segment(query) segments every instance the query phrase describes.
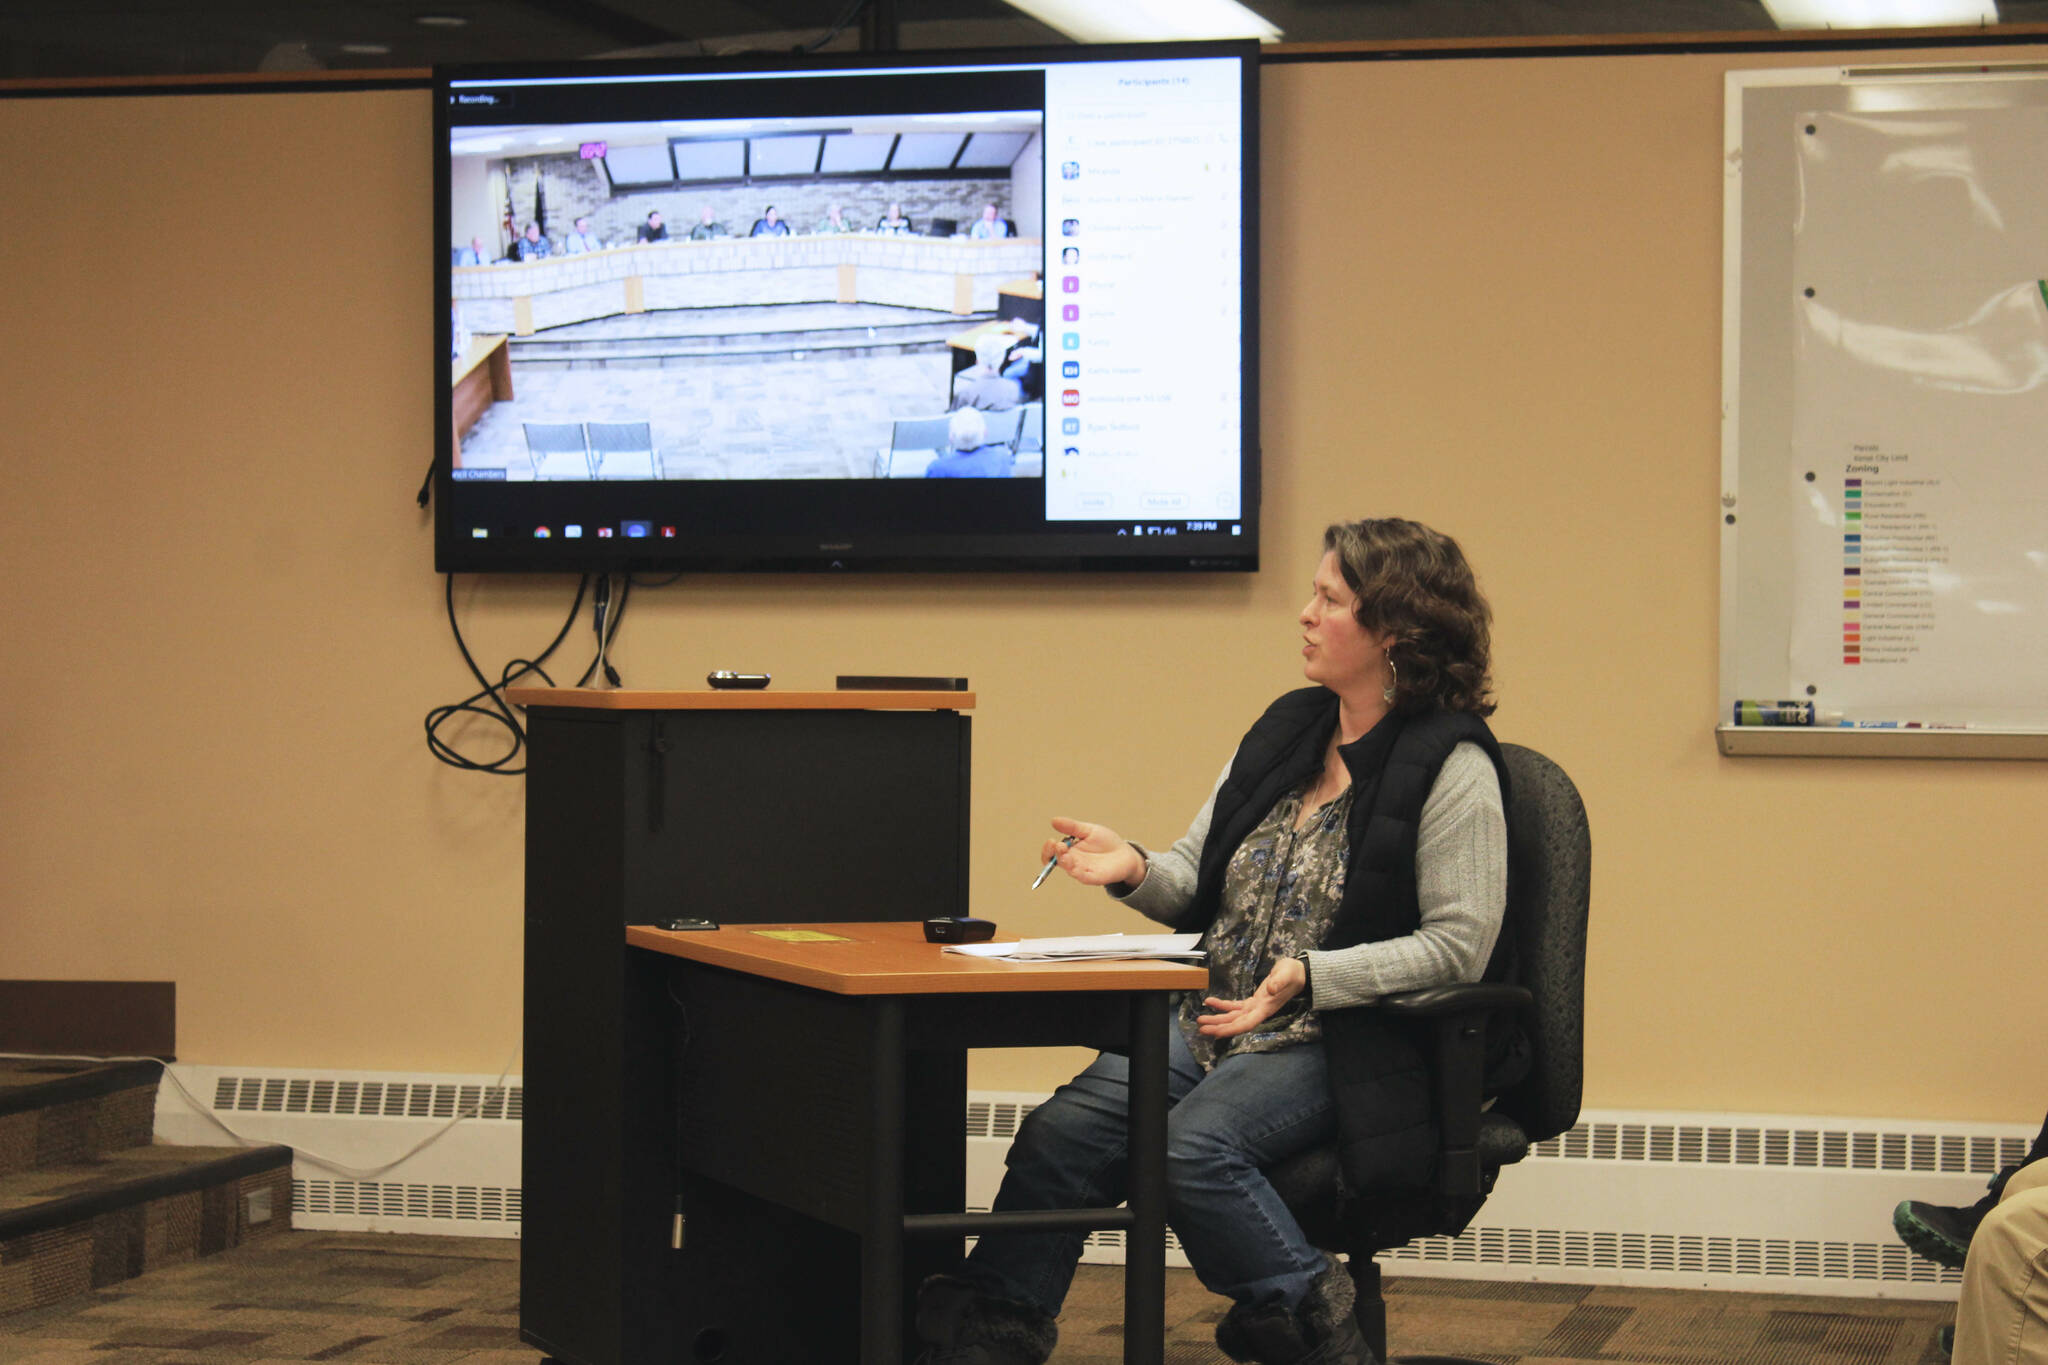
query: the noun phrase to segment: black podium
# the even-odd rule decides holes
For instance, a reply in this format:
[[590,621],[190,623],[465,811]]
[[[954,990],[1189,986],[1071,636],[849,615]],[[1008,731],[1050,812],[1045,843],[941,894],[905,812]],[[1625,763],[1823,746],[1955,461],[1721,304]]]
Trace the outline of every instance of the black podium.
[[[566,1365],[671,1365],[698,1360],[742,1365],[715,1327],[736,1312],[789,1320],[788,1365],[813,1356],[805,1341],[859,1315],[858,1284],[804,1285],[805,1266],[844,1260],[843,1233],[733,1190],[679,1175],[677,1133],[705,1116],[683,1114],[673,1077],[693,1039],[671,964],[626,948],[624,926],[689,915],[730,923],[912,920],[967,913],[971,693],[607,692],[516,688],[507,697],[528,708],[521,1338]],[[697,1042],[736,1045],[702,1014]],[[671,1245],[678,1214],[687,1228],[680,1251]],[[802,1122],[801,1097],[792,1095],[788,1122]]]

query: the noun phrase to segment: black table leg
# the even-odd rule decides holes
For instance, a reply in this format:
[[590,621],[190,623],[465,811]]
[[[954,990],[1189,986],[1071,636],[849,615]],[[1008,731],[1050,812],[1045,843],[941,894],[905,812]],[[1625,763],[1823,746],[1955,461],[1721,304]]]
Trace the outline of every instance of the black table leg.
[[1125,1365],[1162,1365],[1164,1354],[1164,1272],[1166,1188],[1167,1032],[1171,995],[1163,992],[1140,992],[1131,997],[1129,1053],[1129,1206],[1133,1219],[1126,1246],[1126,1293],[1124,1335]]
[[860,1360],[863,1365],[903,1365],[903,1325],[901,1317],[904,1239],[905,1041],[903,1001],[896,998],[877,998],[870,1003],[870,1035],[873,1087],[869,1102],[871,1131],[865,1216],[861,1253],[861,1329]]

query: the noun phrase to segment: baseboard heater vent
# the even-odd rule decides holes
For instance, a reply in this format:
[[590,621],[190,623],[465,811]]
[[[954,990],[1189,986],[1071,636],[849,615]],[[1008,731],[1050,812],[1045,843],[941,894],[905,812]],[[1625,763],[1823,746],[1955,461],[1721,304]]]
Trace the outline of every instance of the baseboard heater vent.
[[[1507,1171],[1472,1226],[1460,1237],[1423,1239],[1382,1255],[1390,1274],[1931,1299],[1953,1298],[1961,1274],[1917,1257],[1898,1242],[1890,1227],[1891,1208],[1903,1198],[1952,1205],[1972,1203],[1995,1171],[2024,1158],[2030,1131],[1994,1124],[1781,1115],[1592,1110],[1571,1131],[1535,1146],[1526,1160]],[[986,1206],[1002,1176],[1004,1150],[1044,1094],[975,1091],[967,1112],[969,1200]],[[1115,1265],[1126,1259],[1123,1233],[1098,1231],[1084,1242],[1084,1260]],[[1185,1265],[1185,1255],[1174,1241],[1168,1263]]]
[[354,1117],[449,1119],[459,1114],[474,1119],[518,1122],[523,1113],[523,1087],[419,1082],[272,1076],[217,1076],[211,1108],[219,1112],[272,1113]]
[[[1455,1238],[1427,1238],[1381,1255],[1391,1269],[1408,1262],[1450,1266],[1490,1266],[1700,1276],[1714,1276],[1935,1286],[1960,1286],[1961,1271],[1939,1267],[1912,1254],[1902,1245],[1753,1238],[1542,1230],[1478,1226]],[[1772,1286],[1792,1291],[1795,1285]]]
[[295,1149],[293,1227],[320,1231],[429,1233],[512,1239],[522,1231],[521,1142],[524,1091],[518,1075],[376,1072],[318,1068],[264,1068],[176,1063],[158,1098],[155,1133],[160,1141],[192,1145],[228,1145],[227,1129],[247,1140],[282,1143]]
[[[1906,1198],[1953,1206],[1976,1201],[1992,1173],[2024,1157],[2032,1125],[1685,1111],[1589,1110],[1572,1130],[1540,1145],[1510,1171],[1464,1235],[1419,1241],[1383,1255],[1392,1274],[1952,1300],[1961,1275],[1916,1257],[1898,1243],[1889,1225],[1893,1205]],[[216,1118],[253,1139],[286,1143],[303,1153],[294,1170],[294,1224],[303,1228],[517,1237],[521,1228],[520,1118],[524,1094],[518,1077],[180,1065],[174,1068],[197,1102],[168,1085],[158,1097],[157,1137],[178,1143],[222,1143]],[[1045,1093],[975,1089],[966,1106],[967,1205],[984,1211],[994,1199],[1009,1144]],[[1123,1232],[1095,1232],[1085,1240],[1084,1259],[1116,1265],[1126,1258]],[[335,1178],[339,1170],[379,1168],[424,1141],[429,1144],[377,1181]],[[1168,1263],[1186,1265],[1180,1243],[1169,1234]]]
[[1533,1146],[1533,1157],[1571,1160],[1672,1162],[1697,1164],[1982,1175],[1987,1177],[2007,1165],[2018,1164],[2029,1146],[2026,1138],[1835,1129],[1625,1122],[1582,1122],[1560,1137]]
[[[517,1225],[522,1217],[522,1191],[517,1188],[435,1185],[392,1182],[363,1182],[323,1179],[298,1179],[293,1182],[294,1215],[301,1227],[308,1226],[305,1217],[324,1218],[376,1219],[381,1223],[506,1223]],[[409,1226],[403,1230],[456,1232],[460,1229]]]

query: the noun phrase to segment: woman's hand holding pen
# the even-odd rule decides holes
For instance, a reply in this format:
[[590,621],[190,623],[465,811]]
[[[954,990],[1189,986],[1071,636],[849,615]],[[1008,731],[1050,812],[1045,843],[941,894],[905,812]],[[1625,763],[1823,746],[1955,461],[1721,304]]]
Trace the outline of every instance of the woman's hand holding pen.
[[1053,862],[1069,876],[1085,885],[1100,886],[1120,883],[1135,886],[1143,881],[1146,874],[1146,861],[1129,842],[1108,827],[1056,816],[1050,823],[1064,837],[1046,840],[1039,855],[1042,860]]
[[1307,986],[1307,970],[1298,958],[1288,957],[1279,960],[1250,998],[1233,1002],[1213,997],[1203,1000],[1204,1007],[1211,1012],[1199,1017],[1198,1032],[1210,1038],[1227,1038],[1248,1032],[1276,1014]]

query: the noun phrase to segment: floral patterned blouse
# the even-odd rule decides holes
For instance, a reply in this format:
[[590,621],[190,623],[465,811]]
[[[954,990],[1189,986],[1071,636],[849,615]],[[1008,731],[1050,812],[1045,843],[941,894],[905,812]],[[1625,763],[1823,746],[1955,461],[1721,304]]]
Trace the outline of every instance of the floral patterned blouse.
[[1321,1025],[1299,996],[1253,1031],[1230,1038],[1210,1039],[1197,1031],[1205,996],[1237,1001],[1251,996],[1279,960],[1321,947],[1342,902],[1348,859],[1348,819],[1354,788],[1348,785],[1297,830],[1295,824],[1310,785],[1306,783],[1283,796],[1234,852],[1225,872],[1219,911],[1203,940],[1212,974],[1208,991],[1184,993],[1179,1004],[1179,1023],[1194,1058],[1207,1071],[1228,1054],[1276,1051],[1321,1037]]

